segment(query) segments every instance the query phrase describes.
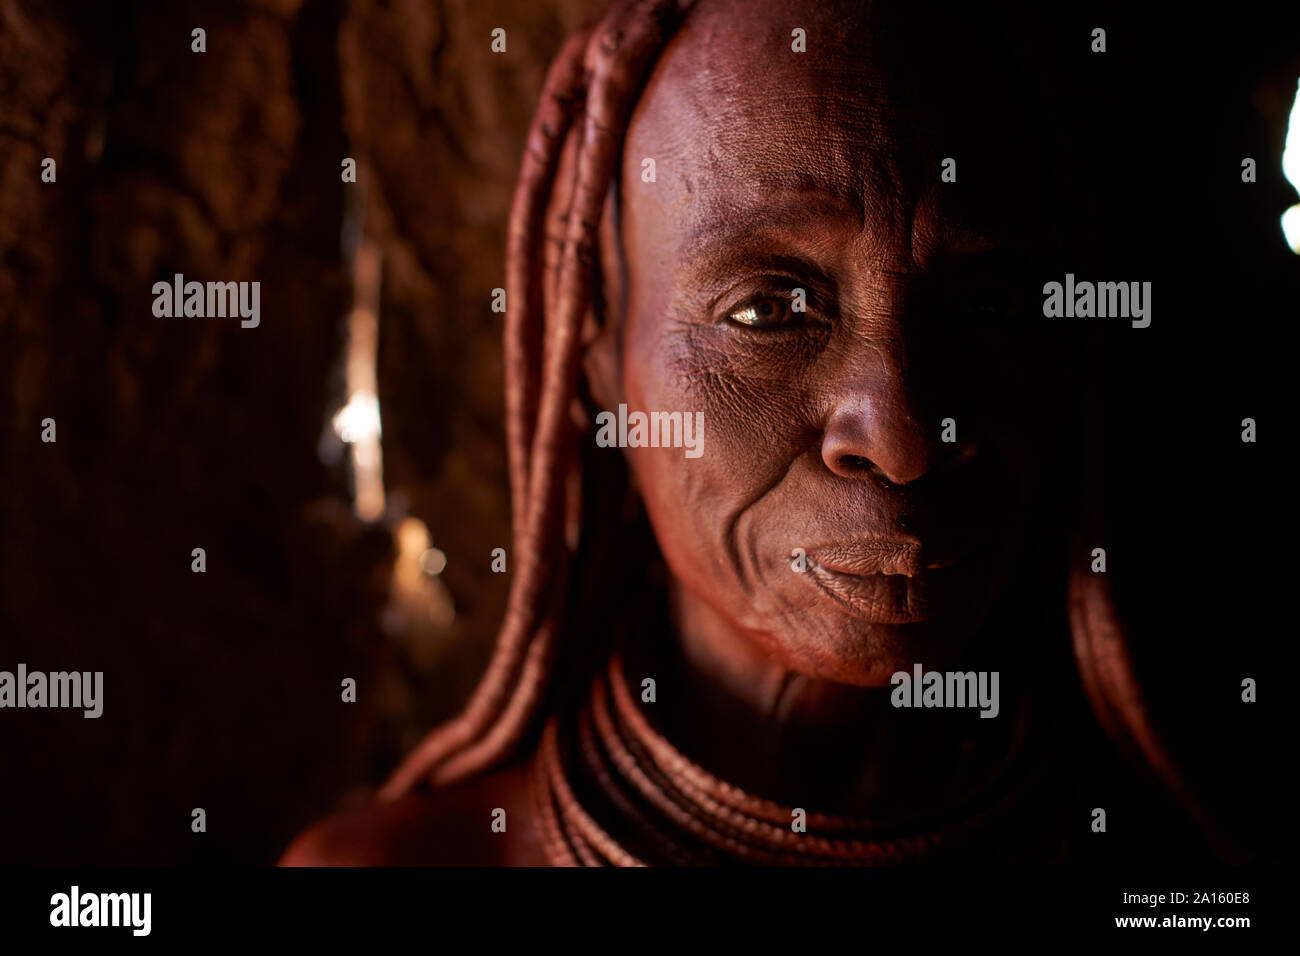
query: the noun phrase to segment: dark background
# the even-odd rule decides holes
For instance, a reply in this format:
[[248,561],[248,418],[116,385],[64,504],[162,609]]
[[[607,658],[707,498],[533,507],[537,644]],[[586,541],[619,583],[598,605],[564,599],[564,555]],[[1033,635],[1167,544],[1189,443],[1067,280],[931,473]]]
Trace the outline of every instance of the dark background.
[[[509,546],[498,315],[489,310],[492,289],[503,284],[504,219],[525,131],[550,56],[603,0],[469,3],[357,0],[77,4],[0,0],[0,669],[104,670],[104,717],[54,710],[0,712],[0,863],[271,862],[301,825],[378,783],[426,728],[455,709],[487,658],[509,579],[489,572],[491,549]],[[1298,198],[1280,176],[1282,141],[1300,67],[1300,25],[1274,8],[1237,3],[1202,20],[1171,19],[1094,5],[1059,8],[1045,33],[1020,38],[1059,62],[1062,103],[1041,119],[1076,149],[1062,158],[1062,223],[1104,240],[1051,276],[1153,281],[1153,327],[1079,326],[1095,401],[1107,409],[1104,481],[1110,561],[1160,722],[1219,812],[1247,843],[1266,848],[1288,740],[1281,650],[1294,639],[1283,449],[1292,444],[1290,325],[1300,318],[1299,258],[1286,249],[1277,219]],[[379,378],[388,520],[369,526],[352,517],[348,470],[327,455],[329,418],[343,400],[342,365],[352,290],[343,236],[366,234],[383,253]],[[408,514],[422,519],[449,563],[426,596],[456,609],[447,627],[392,619],[396,524]],[[151,284],[176,272],[194,279],[262,281],[262,325],[153,317]],[[1260,680],[1260,704],[1239,703],[1241,677]],[[1088,52],[1091,27],[1108,29],[1108,53]],[[1244,416],[1258,419],[1260,444],[1239,442]],[[342,157],[358,159],[358,184],[340,183]],[[507,28],[508,54],[490,54],[489,32]],[[1240,182],[1242,157],[1257,158],[1259,183]],[[358,679],[358,703],[340,702],[341,678]],[[58,183],[39,181],[44,156],[58,160]],[[191,574],[191,548],[206,548],[207,573]],[[208,833],[190,832],[191,808],[206,809]],[[190,29],[207,30],[207,53],[190,52]],[[58,443],[39,441],[44,417],[57,420]]]

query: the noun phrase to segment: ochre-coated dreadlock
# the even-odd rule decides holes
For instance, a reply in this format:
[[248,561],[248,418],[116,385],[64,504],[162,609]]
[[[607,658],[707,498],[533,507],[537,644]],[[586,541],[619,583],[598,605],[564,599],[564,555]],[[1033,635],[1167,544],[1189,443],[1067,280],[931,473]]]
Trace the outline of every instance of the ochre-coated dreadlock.
[[[473,775],[503,757],[534,722],[555,651],[556,631],[570,555],[564,539],[566,524],[575,518],[565,495],[571,467],[572,424],[569,415],[579,371],[583,320],[590,305],[599,228],[606,194],[621,156],[624,129],[646,73],[693,0],[636,0],[617,4],[595,28],[571,36],[550,69],[529,135],[510,216],[507,255],[507,313],[504,339],[507,425],[515,558],[518,563],[496,647],[486,673],[461,715],[431,732],[387,781],[380,798],[394,799],[421,781],[440,786]],[[556,202],[566,203],[558,218],[566,227],[555,270],[543,268],[547,256],[545,226]],[[565,148],[574,148],[574,180],[568,190],[558,186],[557,175]]]

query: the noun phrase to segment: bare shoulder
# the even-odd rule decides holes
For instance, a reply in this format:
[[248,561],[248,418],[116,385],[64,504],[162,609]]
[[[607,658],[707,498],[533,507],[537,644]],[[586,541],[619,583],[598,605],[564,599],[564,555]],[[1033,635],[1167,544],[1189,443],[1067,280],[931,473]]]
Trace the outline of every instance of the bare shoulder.
[[[388,804],[373,802],[365,806],[331,815],[306,828],[291,844],[280,859],[281,866],[506,866],[547,865],[529,795],[526,766],[513,766],[486,773],[450,788],[433,792],[415,792]],[[505,810],[505,832],[492,830],[496,809]]]

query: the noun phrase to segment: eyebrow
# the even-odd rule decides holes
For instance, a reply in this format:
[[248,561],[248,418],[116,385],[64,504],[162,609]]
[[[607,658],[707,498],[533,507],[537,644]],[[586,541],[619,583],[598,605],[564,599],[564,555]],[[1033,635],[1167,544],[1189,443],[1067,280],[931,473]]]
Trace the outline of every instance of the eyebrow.
[[756,233],[766,237],[784,237],[796,240],[802,230],[800,225],[812,219],[824,220],[838,219],[859,229],[866,224],[865,210],[858,200],[820,190],[812,191],[785,191],[772,199],[748,210],[729,210],[704,220],[689,233],[679,258],[680,262],[687,265],[713,261],[718,257],[718,248],[730,248],[747,241],[752,242]]
[[[776,238],[788,240],[792,246],[799,246],[806,223],[812,220],[826,221],[840,220],[849,228],[859,231],[867,227],[866,209],[858,197],[816,189],[781,192],[771,201],[746,210],[731,210],[709,217],[690,231],[678,260],[683,267],[703,267],[728,262],[737,257],[753,258],[753,248],[758,241]],[[941,256],[982,255],[1002,249],[1003,241],[948,214],[941,219],[936,252]]]

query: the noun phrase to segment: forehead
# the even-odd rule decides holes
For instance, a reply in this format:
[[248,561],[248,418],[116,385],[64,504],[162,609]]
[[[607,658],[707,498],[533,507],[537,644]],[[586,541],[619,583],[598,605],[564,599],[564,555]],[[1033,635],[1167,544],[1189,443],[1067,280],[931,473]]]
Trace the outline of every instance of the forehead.
[[[658,233],[659,245],[670,238],[678,256],[724,225],[790,227],[802,221],[835,222],[877,235],[922,230],[932,242],[941,243],[944,233],[975,235],[953,215],[941,215],[940,159],[934,115],[915,95],[902,59],[889,46],[898,33],[860,4],[706,2],[693,11],[657,62],[631,118],[623,154],[623,201],[636,228]],[[655,160],[655,183],[643,182],[643,161]],[[804,53],[793,50],[796,30],[803,30]]]
[[[758,183],[788,179],[803,168],[798,161],[814,156],[825,161],[823,175],[851,182],[860,148],[881,135],[897,135],[900,106],[884,56],[872,53],[875,36],[864,16],[828,24],[825,10],[795,11],[795,5],[704,3],[687,19],[661,55],[636,106],[627,136],[628,158],[639,161],[642,148],[662,153],[662,164],[700,172],[723,168]],[[803,30],[806,52],[792,50],[794,30]]]

